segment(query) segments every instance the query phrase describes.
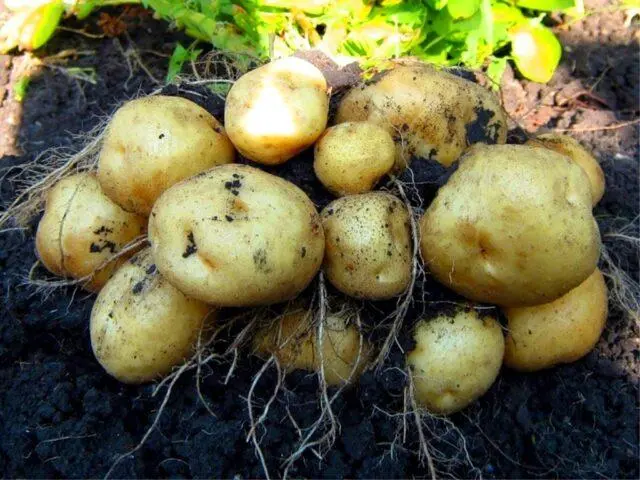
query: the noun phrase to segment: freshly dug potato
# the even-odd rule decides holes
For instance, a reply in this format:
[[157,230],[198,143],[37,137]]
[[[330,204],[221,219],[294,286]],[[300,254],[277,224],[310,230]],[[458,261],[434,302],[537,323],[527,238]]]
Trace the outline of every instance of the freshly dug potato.
[[452,315],[441,315],[432,319],[419,321],[414,332],[415,348],[408,354],[407,358],[414,384],[416,400],[433,413],[448,414],[461,410],[483,395],[493,384],[501,368],[504,351],[504,337],[499,323],[493,317],[487,316],[480,317],[475,310],[461,310]]
[[438,280],[467,298],[505,306],[526,306],[549,302],[563,295],[584,281],[595,270],[600,250],[599,230],[591,212],[591,194],[586,175],[581,168],[566,157],[550,150],[518,145],[475,146],[461,161],[459,168],[443,186],[421,220],[421,248],[423,261]]
[[508,319],[508,333],[506,341],[505,365],[520,371],[535,371],[551,367],[558,364],[570,363],[581,358],[591,351],[597,342],[605,326],[608,309],[608,292],[602,273],[597,269],[583,283],[555,301],[543,305],[503,309]]
[[149,236],[156,264],[163,275],[185,294],[216,305],[233,307],[264,305],[281,302],[294,298],[309,284],[321,266],[324,249],[324,236],[320,218],[313,204],[303,191],[290,182],[248,166],[235,164],[218,167],[173,186],[158,199],[149,221]]
[[410,222],[409,212],[404,204],[393,195],[382,192],[371,192],[363,194],[339,198],[325,207],[321,214],[326,240],[326,248],[324,268],[327,278],[337,289],[352,297],[375,300],[391,298],[403,292],[407,287],[411,278],[412,258]]
[[314,159],[314,169],[317,177],[326,188],[337,196],[349,195],[367,192],[373,189],[377,182],[393,168],[396,153],[395,145],[391,136],[386,130],[375,124],[367,122],[347,122],[328,128],[315,146]]
[[584,170],[588,177],[591,186],[592,196],[592,205],[595,206],[601,199],[604,193],[605,187],[605,178],[604,173],[598,162],[592,154],[576,140],[570,136],[549,133],[540,135],[532,139],[525,143],[534,147],[539,146],[550,149],[567,156]]
[[163,191],[181,180],[218,165],[233,162],[236,153],[221,124],[208,112],[196,104],[184,98],[157,95],[130,101],[117,110],[108,125],[100,154],[98,168],[98,178],[105,193],[126,210],[148,216],[156,200]]
[[192,353],[205,320],[213,320],[211,309],[207,304],[187,297],[170,284],[159,274],[149,250],[145,249],[132,258],[119,269],[100,292],[93,307],[90,320],[90,332],[92,348],[97,360],[110,375],[125,383],[140,383],[155,380],[168,373]]
[[351,121],[366,121],[375,123],[386,129],[395,139],[397,146],[396,169],[406,168],[412,156],[435,160],[447,167],[456,161],[469,145],[477,143],[506,143],[507,120],[498,98],[486,89],[472,82],[426,64],[414,61],[407,63],[400,63],[390,70],[384,72],[367,85],[354,88],[341,100],[336,116],[336,123]]
[[99,291],[114,271],[127,258],[123,256],[103,266],[109,259],[133,239],[145,232],[146,221],[144,217],[125,211],[104,194],[94,174],[82,173],[67,177],[58,182],[48,193],[44,215],[40,221],[36,235],[36,247],[40,260],[47,269],[57,275],[79,279],[93,275],[84,287],[92,291]]
[[[298,369],[320,372],[321,361],[317,331],[312,324],[312,312],[308,310],[295,310],[286,313],[268,327],[258,332],[254,340],[254,350],[259,356],[274,355],[287,372]],[[366,339],[362,338],[356,327],[349,323],[348,312],[329,313],[325,322],[322,345],[325,379],[328,385],[339,385],[344,383],[350,378],[354,381],[360,376],[367,364],[371,348]]]
[[262,164],[273,165],[283,163],[314,143],[326,128],[329,104],[326,81],[321,71],[307,61],[294,57],[289,57],[273,61],[247,73],[236,81],[227,95],[225,107],[225,124],[229,137],[235,146],[245,157]]

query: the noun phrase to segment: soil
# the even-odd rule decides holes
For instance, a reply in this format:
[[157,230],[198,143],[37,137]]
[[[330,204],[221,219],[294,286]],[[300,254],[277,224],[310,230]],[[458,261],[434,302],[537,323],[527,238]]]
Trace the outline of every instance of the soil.
[[[94,296],[69,288],[44,296],[23,283],[34,258],[33,232],[8,231],[0,235],[1,314],[0,319],[0,470],[2,477],[81,478],[104,476],[116,457],[135,446],[152,423],[164,392],[153,398],[153,386],[126,386],[107,376],[94,359],[89,342],[88,319]],[[639,478],[638,450],[640,355],[638,326],[612,306],[606,331],[593,353],[573,364],[527,375],[504,370],[490,391],[471,407],[447,420],[426,417],[427,434],[440,474],[458,477],[519,478],[526,477]],[[503,81],[503,103],[524,133],[542,129],[566,129],[595,150],[605,170],[608,190],[596,211],[604,241],[630,276],[638,281],[637,248],[609,233],[628,225],[627,233],[638,238],[638,124],[620,125],[638,118],[638,26],[625,27],[623,11],[596,13],[575,24],[556,28],[566,50],[556,77],[546,87],[527,82],[509,70]],[[19,166],[51,146],[76,146],[76,134],[88,131],[125,100],[156,89],[166,71],[167,59],[180,35],[166,31],[165,26],[147,17],[137,18],[116,38],[91,39],[63,30],[37,57],[43,58],[61,51],[76,51],[63,62],[35,68],[26,99],[19,105],[9,90],[23,57],[0,57],[1,168]],[[143,448],[120,463],[112,475],[117,478],[194,477],[264,477],[264,473],[251,443],[247,441],[248,419],[246,400],[252,377],[262,365],[261,359],[243,354],[229,383],[222,384],[230,365],[211,363],[205,369],[201,393],[215,416],[211,416],[197,396],[193,374],[179,379],[159,424]],[[414,418],[395,415],[403,410],[403,356],[397,345],[381,372],[365,372],[357,386],[344,392],[335,405],[342,428],[335,443],[322,459],[309,450],[288,473],[295,477],[409,478],[429,476],[419,455]],[[303,429],[317,418],[317,379],[305,372],[291,373],[258,435],[272,477],[281,475],[281,462],[291,453],[300,437],[289,416]],[[409,191],[413,202],[425,207],[450,172],[429,162],[417,162]],[[320,207],[331,200],[314,178],[307,153],[275,171],[301,186]],[[402,338],[423,308],[422,291],[430,302],[456,300],[455,295],[423,277]],[[263,406],[273,387],[276,371],[268,370],[256,389],[256,406]],[[0,201],[6,203],[16,194],[9,175],[0,183]],[[370,327],[390,305],[366,309],[362,319]],[[77,77],[69,67],[93,68],[95,84]],[[223,103],[213,98],[204,105],[220,119]],[[132,47],[145,64],[143,69],[131,54]],[[185,94],[172,86],[166,93]]]

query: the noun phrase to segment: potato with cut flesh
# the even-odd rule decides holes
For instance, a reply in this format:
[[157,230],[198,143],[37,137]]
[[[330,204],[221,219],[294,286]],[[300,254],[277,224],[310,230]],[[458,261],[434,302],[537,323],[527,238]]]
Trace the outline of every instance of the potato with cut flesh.
[[97,360],[110,375],[125,383],[140,383],[155,380],[165,375],[191,355],[203,330],[214,320],[210,305],[187,297],[165,280],[157,270],[149,249],[145,249],[132,258],[120,268],[108,282],[98,296],[91,313],[90,330],[92,349]]
[[374,300],[388,299],[402,293],[407,287],[411,279],[412,261],[412,245],[409,213],[407,207],[395,196],[382,192],[371,192],[363,194],[343,197],[332,202],[324,208],[321,214],[326,240],[324,268],[328,281],[342,292],[353,297]]
[[481,316],[474,310],[460,310],[451,314],[443,314],[435,318],[421,321],[416,325],[414,333],[415,347],[408,353],[407,360],[412,377],[417,401],[433,413],[449,414],[463,409],[484,394],[495,381],[502,365],[504,350],[504,337],[499,323],[491,316]]
[[161,196],[154,207],[149,223],[149,236],[155,261],[160,271],[169,281],[186,294],[215,305],[233,307],[266,305],[285,301],[294,298],[309,284],[321,266],[324,250],[324,236],[320,218],[313,204],[303,191],[290,182],[252,167],[234,164],[217,167],[172,187]]
[[508,320],[508,333],[506,341],[505,364],[510,367],[522,371],[535,371],[551,367],[558,364],[574,362],[586,355],[593,349],[604,329],[608,311],[608,291],[602,273],[597,268],[593,274],[577,287],[558,299],[542,305],[525,307],[505,308],[504,312]]
[[373,123],[363,122],[347,122],[328,128],[315,146],[314,159],[314,170],[319,180],[329,191],[338,196],[349,195],[367,192],[373,189],[377,182],[393,168],[395,157],[395,145],[391,136],[386,130]]
[[506,306],[526,306],[549,302],[563,295],[584,281],[594,271],[600,252],[600,237],[597,224],[592,214],[590,187],[583,170],[564,156],[550,150],[519,145],[474,146],[461,160],[459,168],[441,189],[421,220],[421,249],[423,261],[438,280],[469,299]]
[[247,158],[261,164],[272,165],[283,163],[314,143],[325,130],[328,118],[329,102],[326,81],[321,71],[309,62],[295,57],[288,57],[271,62],[245,74],[234,83],[226,98],[225,109],[225,124],[229,137],[240,153]]
[[36,247],[39,258],[45,267],[54,274],[77,279],[91,277],[84,286],[90,291],[99,291],[120,263],[125,260],[126,256],[107,262],[126,245],[140,235],[144,234],[146,229],[146,218],[125,211],[104,194],[94,174],[82,173],[67,177],[59,181],[48,193],[44,214],[38,226],[36,237]]
[[142,98],[128,102],[118,109],[108,124],[98,162],[98,178],[103,189],[110,198],[127,210],[148,216],[156,200],[162,192],[177,182],[218,165],[234,162],[235,151],[221,124],[203,108],[185,98],[157,95]]

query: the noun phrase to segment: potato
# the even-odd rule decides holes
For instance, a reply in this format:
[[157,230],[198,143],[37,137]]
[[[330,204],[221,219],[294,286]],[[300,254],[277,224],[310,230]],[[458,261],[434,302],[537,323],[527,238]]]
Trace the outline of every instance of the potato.
[[108,125],[99,158],[98,178],[103,189],[108,196],[126,210],[148,216],[156,200],[162,192],[177,182],[215,166],[233,162],[235,154],[233,146],[226,135],[221,124],[203,108],[185,98],[156,95],[130,101],[117,110]]
[[[269,326],[259,331],[254,339],[254,350],[260,356],[274,355],[287,372],[300,369],[319,372],[321,367],[321,358],[319,354],[318,334],[312,323],[312,312],[308,310],[295,310],[287,312]],[[360,334],[355,326],[349,323],[349,311],[341,311],[327,315],[323,332],[322,347],[325,379],[328,385],[342,385],[350,378],[355,382],[366,366],[371,348],[369,344]]]
[[550,149],[567,156],[584,170],[588,177],[590,183],[592,194],[592,205],[595,206],[601,199],[604,193],[605,187],[605,178],[604,173],[598,162],[592,154],[576,140],[570,136],[549,133],[540,135],[526,142],[526,144],[534,147],[539,146]]
[[94,174],[80,173],[62,179],[49,191],[43,216],[39,223],[36,235],[36,248],[40,260],[49,271],[57,275],[79,279],[94,275],[83,287],[98,292],[114,271],[127,257],[118,258],[107,264],[108,260],[128,243],[146,231],[146,218],[127,212],[108,198],[102,191]]
[[393,195],[382,192],[372,192],[363,194],[343,197],[332,202],[321,212],[326,241],[324,268],[327,278],[337,289],[352,297],[375,300],[387,299],[402,293],[407,287],[411,279],[412,258],[410,222],[409,213],[405,205]]
[[506,341],[505,364],[510,367],[522,371],[536,371],[564,363],[570,363],[583,357],[593,349],[604,329],[608,310],[608,292],[602,273],[597,269],[583,283],[555,301],[543,305],[503,309],[508,321],[508,333]]
[[149,224],[149,236],[155,260],[160,272],[173,284],[187,295],[220,306],[234,307],[264,305],[285,301],[294,298],[309,284],[321,266],[324,249],[324,236],[320,218],[314,206],[305,193],[292,183],[249,166],[233,164],[221,166],[173,186],[159,198],[152,212]]
[[155,380],[168,373],[192,353],[205,322],[213,321],[211,307],[204,303],[187,297],[166,281],[159,273],[147,248],[132,258],[119,269],[100,292],[93,307],[90,320],[90,333],[92,348],[96,359],[110,375],[125,383],[140,383]]
[[245,74],[236,81],[227,95],[225,107],[225,124],[229,137],[237,149],[247,158],[259,163],[270,165],[283,163],[314,143],[326,128],[329,105],[326,81],[321,71],[307,61],[293,57],[273,61]]
[[397,146],[396,169],[400,170],[406,167],[413,156],[435,160],[447,167],[456,161],[469,145],[476,143],[506,143],[507,120],[498,98],[493,94],[479,85],[428,65],[415,61],[396,64],[395,68],[382,73],[368,84],[354,88],[344,96],[338,107],[335,122],[340,123],[348,121],[366,121],[375,123],[386,129],[395,139]]
[[600,250],[599,230],[591,212],[591,195],[589,185],[581,168],[564,156],[550,150],[518,145],[475,146],[461,161],[459,168],[443,186],[421,220],[421,249],[423,261],[438,280],[469,299],[506,306],[526,306],[549,302],[563,295],[584,281],[595,269]]
[[416,400],[433,413],[448,414],[461,410],[483,395],[493,384],[500,370],[504,352],[504,339],[500,325],[495,318],[488,316],[480,317],[475,310],[460,310],[454,314],[448,315],[443,314],[433,319],[419,321],[414,332],[415,348],[408,354],[407,360],[414,384]]
[[346,122],[327,129],[315,146],[314,159],[314,168],[316,175],[322,184],[335,195],[340,196],[362,193],[372,190],[378,181],[393,168],[395,160],[395,145],[391,136],[386,130],[376,124],[365,122]]

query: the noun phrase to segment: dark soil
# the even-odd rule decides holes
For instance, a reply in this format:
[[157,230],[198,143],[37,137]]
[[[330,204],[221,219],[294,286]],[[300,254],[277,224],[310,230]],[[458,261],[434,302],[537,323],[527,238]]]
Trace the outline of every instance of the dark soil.
[[[2,301],[0,323],[0,471],[2,477],[99,477],[105,474],[116,457],[135,446],[152,422],[161,400],[151,396],[152,386],[126,386],[107,376],[92,356],[88,331],[88,319],[94,296],[69,288],[44,298],[21,281],[35,259],[33,233],[7,232],[0,236],[0,276]],[[435,419],[427,420],[432,447],[441,473],[457,477],[521,478],[526,477],[638,478],[638,388],[640,357],[638,327],[612,307],[606,333],[596,349],[580,362],[529,375],[504,370],[490,392],[465,411],[451,417],[451,423]],[[63,68],[43,67],[34,76],[22,108],[14,102],[8,89],[18,57],[0,58],[1,110],[0,140],[18,131],[17,143],[4,143],[0,168],[23,164],[50,146],[74,146],[74,134],[87,131],[123,101],[158,87],[136,63],[129,70],[123,52],[134,45],[152,75],[162,80],[169,55],[178,37],[147,17],[139,22],[124,36],[94,40],[62,31],[40,56],[69,49],[93,52],[69,57],[67,66],[96,69],[95,85],[72,77]],[[505,78],[503,98],[511,114],[526,131],[547,128],[593,129],[638,118],[638,73],[637,28],[623,28],[623,13],[595,14],[559,34],[567,48],[557,76],[545,87],[517,79],[511,71]],[[212,363],[205,369],[201,392],[216,416],[212,417],[197,397],[193,375],[186,375],[177,383],[162,420],[144,447],[117,467],[114,477],[260,477],[264,475],[253,447],[246,439],[248,424],[246,401],[251,379],[263,363],[253,356],[243,356],[229,385],[222,384],[229,365]],[[342,429],[334,446],[321,461],[309,451],[289,473],[295,477],[407,478],[429,476],[417,455],[417,436],[412,417],[407,417],[406,441],[402,442],[402,419],[404,382],[401,352],[396,348],[381,373],[368,372],[335,403]],[[637,250],[606,234],[638,219],[638,125],[622,128],[573,133],[597,152],[607,175],[607,192],[596,212],[606,243],[633,278],[638,279]],[[277,476],[282,462],[300,439],[288,416],[289,412],[303,429],[317,418],[317,379],[302,371],[291,374],[258,435],[272,476]],[[320,207],[330,200],[315,179],[305,154],[275,171],[305,189]],[[416,162],[414,184],[427,204],[449,172],[428,162]],[[456,297],[426,278],[419,285],[431,301]],[[276,371],[268,371],[256,390],[260,406],[272,391]],[[1,182],[0,202],[8,202],[15,194],[10,181]],[[220,119],[223,103],[211,99],[205,106]],[[381,314],[371,307],[364,312],[366,325]],[[408,323],[415,321],[422,307],[418,297]],[[183,94],[175,88],[165,93]]]

